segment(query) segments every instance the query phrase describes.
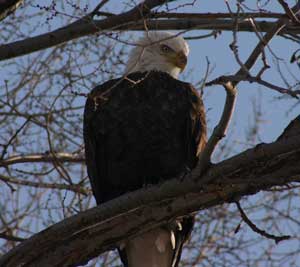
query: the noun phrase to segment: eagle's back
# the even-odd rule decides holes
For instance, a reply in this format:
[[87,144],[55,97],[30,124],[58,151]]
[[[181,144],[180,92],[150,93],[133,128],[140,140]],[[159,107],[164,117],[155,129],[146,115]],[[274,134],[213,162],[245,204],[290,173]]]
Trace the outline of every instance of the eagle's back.
[[[150,72],[146,73],[134,73],[125,78],[111,80],[93,89],[88,98],[86,104],[84,118],[84,134],[88,174],[91,181],[93,192],[98,204],[107,201],[125,193],[140,188],[144,185],[156,183],[179,175],[195,167],[197,160],[197,153],[206,142],[206,130],[205,115],[202,101],[197,92],[190,84],[182,82],[173,78],[168,74],[160,72]],[[193,224],[190,220],[186,222],[189,227],[186,232],[184,239],[188,236]]]

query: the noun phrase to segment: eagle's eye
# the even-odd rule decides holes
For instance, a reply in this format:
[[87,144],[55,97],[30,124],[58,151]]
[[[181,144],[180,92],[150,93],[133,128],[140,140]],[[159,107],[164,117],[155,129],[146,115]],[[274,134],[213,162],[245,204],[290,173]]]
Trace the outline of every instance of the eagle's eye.
[[160,48],[162,52],[167,53],[174,51],[168,46],[164,44],[163,44],[159,46],[161,47]]

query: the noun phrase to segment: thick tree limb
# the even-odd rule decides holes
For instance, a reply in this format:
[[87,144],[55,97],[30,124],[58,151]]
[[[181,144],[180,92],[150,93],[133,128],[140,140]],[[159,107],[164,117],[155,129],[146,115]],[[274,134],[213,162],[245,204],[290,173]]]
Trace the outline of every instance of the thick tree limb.
[[[278,140],[270,144],[261,144],[213,166],[200,178],[196,180],[190,179],[192,174],[184,178],[170,180],[161,185],[142,189],[120,197],[103,205],[84,212],[58,223],[26,240],[0,259],[0,266],[77,266],[107,250],[114,248],[121,241],[129,237],[137,235],[182,215],[200,210],[206,209],[227,202],[237,201],[243,196],[254,194],[259,191],[293,182],[300,182],[300,165],[294,163],[299,162],[300,154],[300,136],[297,129],[294,125],[300,123],[299,117],[293,123]],[[204,184],[202,179],[213,182]]]
[[[134,31],[141,30],[145,30],[145,24],[140,15],[136,13],[132,10],[115,16],[111,16],[102,20],[81,20],[74,23],[51,32],[0,46],[0,61],[24,55],[61,44],[87,35],[103,32],[118,30],[129,30]],[[234,24],[232,19],[214,19],[188,18],[189,14],[186,14],[186,18],[170,19],[151,19],[146,21],[147,29],[152,30],[219,30],[232,31],[234,28]],[[279,34],[293,34],[295,35],[300,34],[300,25],[295,25],[289,21],[286,26]],[[243,31],[254,32],[253,26],[248,19],[238,21],[239,27],[238,31]],[[267,32],[274,27],[276,22],[258,21],[257,23],[259,31]],[[132,12],[135,15],[128,15]]]
[[[147,21],[147,25],[149,30],[215,30],[234,31],[234,23],[232,19],[207,19],[187,18],[185,19],[152,20]],[[296,35],[300,33],[300,26],[288,22],[285,29],[283,29],[278,35],[289,34],[294,34]],[[237,31],[244,32],[254,32],[253,25],[247,20],[242,20],[238,22],[239,27]],[[256,24],[258,25],[259,31],[263,32],[267,32],[275,26],[276,22],[264,21],[257,21]],[[132,30],[130,31],[139,30],[144,30],[142,23],[137,23],[139,24],[125,26],[118,28],[121,30]]]
[[165,0],[146,0],[141,3],[130,10],[119,15],[109,17],[109,18],[98,21],[94,21],[83,19],[84,20],[79,20],[67,26],[51,32],[34,37],[8,44],[0,47],[0,60],[6,59],[23,55],[54,46],[86,35],[95,33],[104,30],[112,30],[116,29],[122,25],[125,25],[129,23],[134,23],[148,16],[152,9],[169,1]]
[[23,2],[23,0],[1,0],[0,3],[0,21],[4,19],[16,10]]

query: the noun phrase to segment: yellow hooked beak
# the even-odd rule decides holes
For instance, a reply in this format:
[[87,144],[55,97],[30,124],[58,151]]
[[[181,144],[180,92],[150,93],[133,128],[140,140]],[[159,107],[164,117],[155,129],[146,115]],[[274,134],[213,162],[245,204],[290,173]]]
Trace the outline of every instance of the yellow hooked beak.
[[180,72],[182,72],[185,68],[187,64],[187,56],[181,51],[179,52],[174,55],[172,55],[171,61],[174,65],[180,69]]

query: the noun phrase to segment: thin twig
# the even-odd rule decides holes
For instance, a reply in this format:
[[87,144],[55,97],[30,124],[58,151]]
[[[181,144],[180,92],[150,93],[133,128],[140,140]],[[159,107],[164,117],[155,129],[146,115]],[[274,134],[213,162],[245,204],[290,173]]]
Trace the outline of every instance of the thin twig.
[[91,15],[93,15],[97,14],[97,13],[105,4],[109,2],[109,0],[102,0],[94,9],[91,13]]
[[210,86],[224,83],[226,81],[230,81],[235,83],[238,82],[243,81],[247,81],[251,83],[255,82],[268,88],[276,91],[282,94],[286,94],[298,99],[300,94],[300,90],[293,90],[286,88],[281,87],[264,80],[259,77],[260,72],[256,77],[249,75],[235,75],[221,76],[207,83],[206,82],[206,86]]
[[292,237],[288,235],[278,236],[271,234],[270,234],[263,230],[258,228],[247,216],[243,210],[239,202],[235,202],[236,205],[244,222],[255,232],[269,239],[270,239],[274,240],[277,245],[280,241],[291,239],[290,238]]
[[[196,173],[200,173],[200,175],[206,170],[209,165],[211,161],[211,157],[219,141],[224,137],[230,121],[234,108],[237,91],[236,87],[239,81],[232,81],[228,80],[220,79],[219,84],[223,86],[227,92],[226,101],[222,115],[222,116],[218,124],[215,128],[206,146],[200,155],[198,163],[195,169],[194,175],[192,175],[192,179],[196,179]],[[250,75],[248,71],[252,68],[258,58],[261,54],[265,46],[269,43],[271,39],[285,27],[286,23],[286,18],[280,18],[276,23],[273,28],[262,37],[246,61],[242,63],[240,69],[236,72],[235,76],[245,76]],[[210,181],[202,181],[205,183]]]
[[8,144],[5,144],[1,155],[0,158],[1,159],[3,159],[6,153],[7,153],[7,149],[17,137],[18,135],[27,124],[27,123],[31,121],[29,120],[32,118],[28,117],[27,119],[17,130],[11,137],[7,143]]
[[15,164],[22,163],[27,163],[40,162],[51,163],[56,160],[63,163],[68,162],[79,163],[83,163],[84,161],[84,156],[80,154],[69,153],[63,152],[56,152],[54,157],[51,153],[41,153],[22,155],[17,155],[6,158],[2,160],[0,160],[0,167],[4,167]]
[[[158,13],[153,13],[150,18],[194,18],[211,19],[228,18],[228,19],[232,18],[232,14],[230,13],[182,13],[162,12],[156,12]],[[282,13],[265,12],[267,13],[259,12],[244,12],[239,14],[239,18],[241,19],[252,18],[274,18],[278,19],[284,16],[284,14]]]
[[[248,58],[244,65],[249,71],[251,67],[252,68],[265,46],[270,42],[273,37],[277,34],[285,27],[287,22],[286,19],[279,19],[272,29],[268,32],[267,32],[254,49],[250,56]],[[244,69],[241,68],[236,74],[237,75],[245,74]]]
[[5,239],[9,241],[20,242],[24,241],[25,240],[27,239],[16,236],[7,234],[5,232],[1,232],[3,233],[0,233],[0,239]]
[[7,183],[10,183],[18,185],[28,186],[38,188],[54,189],[59,190],[67,190],[86,195],[88,194],[89,190],[84,188],[80,185],[76,184],[65,184],[38,182],[29,181],[20,179],[14,177],[10,177],[0,174],[0,180]]

